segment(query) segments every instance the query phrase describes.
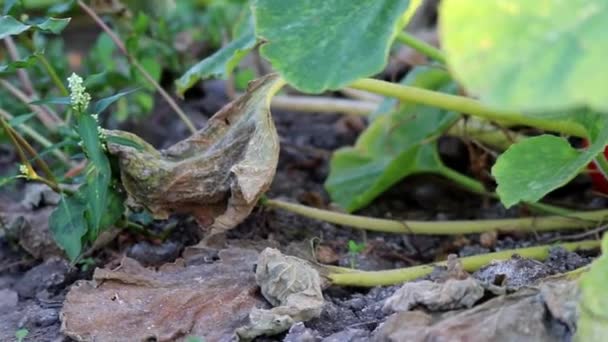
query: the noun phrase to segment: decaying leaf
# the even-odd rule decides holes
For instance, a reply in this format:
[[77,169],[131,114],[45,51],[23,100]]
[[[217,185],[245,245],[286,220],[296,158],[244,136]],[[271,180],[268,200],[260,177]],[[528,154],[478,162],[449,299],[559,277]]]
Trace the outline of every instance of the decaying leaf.
[[436,282],[425,280],[406,283],[385,301],[384,310],[389,311],[407,311],[419,305],[427,308],[433,311],[451,310],[463,308],[471,308],[484,294],[484,287],[475,279],[469,276],[462,268],[462,264],[452,254],[448,259],[448,266],[447,279],[441,282]]
[[116,270],[96,269],[92,281],[78,281],[68,292],[61,314],[62,332],[79,341],[182,341],[189,335],[202,337],[206,341],[230,341],[234,336],[234,330],[245,323],[250,310],[254,307],[266,305],[258,294],[253,272],[257,252],[244,249],[227,249],[219,252],[220,260],[216,262],[188,265],[187,261],[180,259],[174,263],[164,265],[157,271],[145,268],[132,259],[125,258]]
[[135,135],[120,131],[106,131],[108,151],[119,158],[123,185],[133,200],[149,209],[156,218],[165,218],[172,212],[192,213],[203,227],[212,228],[214,233],[230,229],[246,218],[261,195],[269,186],[274,176],[278,160],[279,146],[278,137],[269,109],[270,98],[284,83],[277,75],[269,75],[252,83],[244,95],[226,106],[207,121],[206,127],[187,139],[165,150],[159,151]]
[[250,321],[248,325],[238,329],[237,334],[242,340],[249,340],[262,335],[273,335],[289,329],[294,323],[308,320],[320,316],[324,301],[321,289],[321,279],[318,272],[307,262],[296,257],[283,255],[277,249],[267,248],[259,255],[256,271],[256,281],[259,285],[265,298],[275,307],[269,310],[253,308],[249,316]]
[[374,333],[374,341],[529,341],[555,341],[570,340],[574,331],[570,329],[575,322],[577,297],[576,292],[576,282],[565,282],[555,286],[542,286],[538,288],[524,288],[513,294],[500,296],[467,310],[433,315],[418,311],[407,311],[395,313],[376,329]]

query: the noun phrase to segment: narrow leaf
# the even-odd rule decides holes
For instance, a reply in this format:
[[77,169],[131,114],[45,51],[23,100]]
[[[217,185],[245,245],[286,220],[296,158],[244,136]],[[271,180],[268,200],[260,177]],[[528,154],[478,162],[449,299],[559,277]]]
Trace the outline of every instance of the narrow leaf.
[[15,35],[19,34],[29,29],[31,27],[28,25],[26,25],[20,22],[11,16],[7,15],[0,17],[0,40],[8,36]]
[[251,32],[247,32],[224,47],[220,49],[210,56],[204,59],[192,67],[176,81],[177,93],[181,96],[197,82],[202,79],[206,79],[214,77],[225,79],[229,77],[233,69],[237,66],[241,59],[247,55],[255,45],[256,41],[255,35]]
[[138,87],[139,88],[128,89],[117,93],[117,94],[98,100],[93,106],[91,111],[94,113],[99,114],[103,112],[107,108],[115,102],[121,98],[132,93],[142,89]]

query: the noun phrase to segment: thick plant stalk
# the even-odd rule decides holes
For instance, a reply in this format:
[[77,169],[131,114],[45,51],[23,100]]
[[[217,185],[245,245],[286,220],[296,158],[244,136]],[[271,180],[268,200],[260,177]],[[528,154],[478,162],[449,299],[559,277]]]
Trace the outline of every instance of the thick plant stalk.
[[427,43],[415,37],[407,32],[403,31],[398,33],[395,39],[403,44],[408,46],[422,54],[443,64],[445,64],[446,60],[444,55],[442,51]]
[[[333,285],[348,286],[368,287],[392,285],[410,281],[423,276],[430,274],[436,266],[446,266],[446,261],[435,263],[385,271],[351,271],[353,270],[334,267],[329,268],[330,272],[328,277]],[[571,251],[579,249],[594,249],[600,246],[600,240],[587,240],[585,241],[541,246],[509,250],[461,258],[459,259],[464,269],[469,272],[473,272],[495,260],[506,260],[515,255],[538,260],[544,260],[548,257],[550,248],[559,246]]]
[[523,115],[520,113],[496,109],[488,107],[476,100],[466,97],[448,94],[410,86],[396,84],[389,82],[373,79],[359,79],[350,85],[350,87],[400,99],[407,102],[422,104],[457,112],[467,114],[502,123],[524,125],[534,127],[545,130],[581,137],[586,137],[586,131],[582,125],[574,122],[542,119]]
[[109,28],[101,18],[96,14],[94,10],[84,3],[83,1],[79,0],[78,3],[79,7],[97,23],[100,27],[112,40],[118,48],[128,59],[149,83],[153,85],[154,87],[188,128],[193,135],[197,131],[195,126],[174,100],[154,79],[133,56],[129,53],[121,39],[115,34],[113,30]]
[[324,210],[278,200],[268,199],[261,202],[264,206],[286,210],[303,216],[349,227],[371,231],[403,234],[448,235],[480,233],[491,231],[509,231],[530,232],[549,231],[561,229],[577,229],[594,227],[608,218],[608,210],[603,210],[573,213],[567,216],[551,216],[522,218],[474,220],[436,221],[402,221],[367,217]]

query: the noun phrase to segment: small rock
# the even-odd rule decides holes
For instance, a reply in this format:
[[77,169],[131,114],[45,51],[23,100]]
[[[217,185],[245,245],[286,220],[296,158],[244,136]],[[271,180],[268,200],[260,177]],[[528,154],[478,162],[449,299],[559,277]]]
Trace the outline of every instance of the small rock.
[[331,335],[323,339],[322,342],[364,342],[370,340],[370,334],[367,330],[359,329],[354,329],[350,328]]
[[17,292],[14,291],[9,289],[3,289],[1,290],[0,291],[0,313],[5,313],[10,311],[14,309],[17,305],[19,300]]
[[295,323],[290,329],[288,333],[283,340],[283,342],[314,342],[319,340],[318,333],[311,329],[306,328],[302,322]]
[[65,283],[68,275],[69,267],[68,262],[62,259],[55,258],[47,260],[41,264],[32,268],[25,273],[22,278],[18,280],[14,287],[21,298],[34,298],[36,294],[44,290],[51,292]]
[[509,290],[515,290],[533,283],[539,279],[543,278],[551,274],[550,268],[538,261],[531,259],[522,258],[515,255],[512,259],[493,263],[484,267],[473,274],[474,277],[479,280],[485,285],[489,285],[502,286]]
[[172,241],[168,241],[159,245],[155,245],[145,241],[141,241],[130,247],[127,252],[127,256],[136,260],[144,265],[158,265],[175,260],[179,255],[180,250],[182,246],[178,242]]
[[19,326],[24,327],[24,326],[47,327],[59,322],[59,313],[57,309],[47,308],[43,308],[37,305],[35,306],[29,307],[26,314],[19,323]]

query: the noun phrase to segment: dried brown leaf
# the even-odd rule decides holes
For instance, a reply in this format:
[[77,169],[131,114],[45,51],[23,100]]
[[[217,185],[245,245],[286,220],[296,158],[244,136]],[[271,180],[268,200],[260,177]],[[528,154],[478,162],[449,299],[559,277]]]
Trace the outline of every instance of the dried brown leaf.
[[284,83],[277,75],[269,75],[252,83],[245,94],[225,107],[208,120],[206,127],[187,139],[165,150],[159,151],[135,135],[120,131],[106,131],[109,153],[119,157],[122,181],[131,198],[151,211],[156,218],[166,218],[170,213],[179,212],[193,214],[201,226],[212,228],[214,232],[222,232],[235,226],[247,217],[259,198],[269,186],[274,176],[278,159],[279,141],[269,108],[270,98]]
[[248,325],[238,329],[237,333],[242,340],[249,340],[261,335],[273,335],[289,329],[294,323],[308,320],[320,316],[324,301],[321,289],[321,279],[318,272],[306,261],[296,257],[283,255],[277,249],[267,248],[259,255],[256,272],[256,282],[260,285],[262,294],[275,307],[269,310],[255,308],[251,312],[249,317],[250,321]]
[[188,265],[181,259],[175,263],[165,265],[157,271],[145,268],[132,259],[125,258],[116,270],[97,269],[92,281],[79,281],[70,289],[61,312],[62,330],[65,334],[79,341],[181,341],[188,335],[200,336],[207,341],[230,341],[234,336],[234,330],[246,322],[248,314],[253,307],[265,305],[263,299],[258,295],[253,272],[257,252],[243,249],[220,250],[218,262]]

